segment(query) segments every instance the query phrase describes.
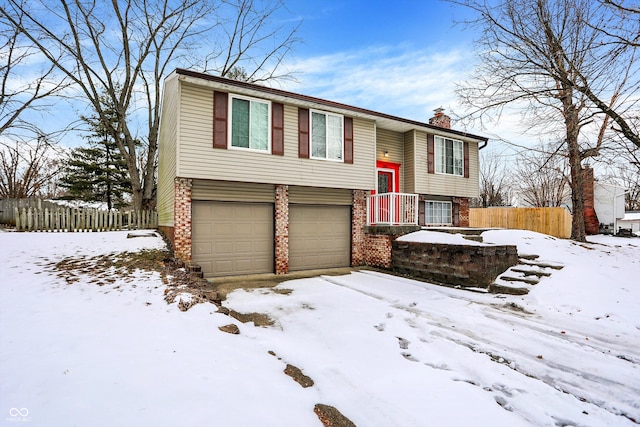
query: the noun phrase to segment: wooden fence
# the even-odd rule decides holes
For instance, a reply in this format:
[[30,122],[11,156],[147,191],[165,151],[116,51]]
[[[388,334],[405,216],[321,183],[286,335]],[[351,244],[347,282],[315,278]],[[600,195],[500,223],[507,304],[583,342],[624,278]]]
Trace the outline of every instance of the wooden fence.
[[51,201],[34,198],[24,198],[20,199],[12,198],[4,198],[0,200],[0,224],[6,224],[16,226],[15,208],[22,209],[24,208],[41,209],[47,208],[52,209],[65,207]]
[[93,209],[65,208],[48,208],[40,209],[28,207],[20,209],[15,207],[16,231],[68,231],[72,232],[91,231],[105,231],[112,230],[157,228],[158,221],[157,212],[152,210],[134,211],[113,211]]
[[490,208],[474,208],[470,209],[469,220],[470,227],[485,228],[494,227],[498,228],[517,229],[529,230],[550,235],[561,238],[569,238],[571,234],[572,215],[564,208],[557,207],[551,208],[514,208],[492,207]]

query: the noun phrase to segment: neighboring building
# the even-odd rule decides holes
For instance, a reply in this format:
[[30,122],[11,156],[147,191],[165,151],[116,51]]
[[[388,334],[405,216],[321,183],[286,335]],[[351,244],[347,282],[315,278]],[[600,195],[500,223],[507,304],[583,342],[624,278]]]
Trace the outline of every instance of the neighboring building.
[[160,227],[172,241],[177,257],[200,264],[206,276],[218,276],[263,273],[285,273],[296,270],[359,265],[364,264],[367,238],[365,227],[370,224],[383,225],[423,224],[468,226],[468,199],[478,196],[478,149],[487,144],[487,138],[449,129],[450,119],[439,110],[427,124],[325,100],[177,68],[165,81],[159,141],[158,211]]
[[[624,197],[625,191],[623,187],[598,181],[594,177],[594,171],[591,167],[587,166],[583,169],[583,179],[585,202],[585,230],[587,234],[598,234],[599,232],[616,234],[618,229],[621,225],[617,223],[625,216],[625,201]],[[571,200],[571,189],[569,185],[566,185],[563,192],[563,202],[562,207],[566,207],[570,212],[574,212]],[[531,205],[527,204],[522,195],[516,195],[514,205],[518,207],[531,207]]]
[[620,222],[625,216],[625,191],[624,187],[595,181],[594,186],[594,207],[597,215],[600,231],[612,231],[616,235],[620,227],[626,228]]
[[631,232],[640,237],[640,211],[630,211],[626,212],[624,218],[618,220],[617,225],[619,228],[632,230]]

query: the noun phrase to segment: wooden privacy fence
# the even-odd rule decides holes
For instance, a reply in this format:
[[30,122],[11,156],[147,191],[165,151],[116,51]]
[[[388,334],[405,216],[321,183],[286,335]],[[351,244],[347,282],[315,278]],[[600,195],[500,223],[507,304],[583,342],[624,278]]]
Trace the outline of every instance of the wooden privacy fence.
[[16,231],[68,231],[72,232],[91,231],[106,231],[113,230],[157,228],[157,212],[153,210],[133,211],[113,211],[93,209],[65,208],[40,209],[34,208],[15,208]]
[[571,234],[572,215],[564,208],[557,207],[543,208],[522,208],[492,207],[490,208],[474,208],[470,209],[469,220],[470,227],[485,228],[501,228],[529,230],[550,235],[561,238],[569,238]]

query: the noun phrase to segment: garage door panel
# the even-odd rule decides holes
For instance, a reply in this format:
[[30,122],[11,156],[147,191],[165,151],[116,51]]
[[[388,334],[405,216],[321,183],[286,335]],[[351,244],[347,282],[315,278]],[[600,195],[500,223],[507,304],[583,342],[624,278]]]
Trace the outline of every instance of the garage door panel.
[[194,262],[198,263],[207,277],[273,272],[273,241],[273,205],[264,203],[246,203],[203,201],[194,201],[192,217],[193,253]]
[[350,266],[351,215],[349,206],[319,205],[289,205],[289,266],[291,271],[320,268],[328,268]]

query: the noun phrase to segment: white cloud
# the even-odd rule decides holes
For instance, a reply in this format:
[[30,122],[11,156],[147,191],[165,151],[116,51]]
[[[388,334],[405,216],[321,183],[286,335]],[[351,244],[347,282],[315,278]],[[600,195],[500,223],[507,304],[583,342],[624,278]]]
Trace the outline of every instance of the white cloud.
[[472,62],[470,54],[459,49],[453,49],[447,53],[413,49],[408,46],[383,46],[379,47],[369,47],[363,50],[339,52],[334,54],[307,58],[288,64],[288,68],[300,71],[299,83],[289,84],[287,89],[356,106],[420,121],[427,121],[432,114],[432,110],[439,107],[452,108],[456,105],[454,82],[464,78],[469,70]]

